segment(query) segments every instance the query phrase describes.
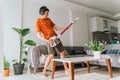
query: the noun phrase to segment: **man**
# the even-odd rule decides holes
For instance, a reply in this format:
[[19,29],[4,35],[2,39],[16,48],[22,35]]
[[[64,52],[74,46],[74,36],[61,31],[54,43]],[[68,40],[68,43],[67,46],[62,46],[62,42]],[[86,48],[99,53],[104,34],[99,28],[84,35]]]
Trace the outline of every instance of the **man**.
[[[39,11],[40,15],[41,15],[36,22],[36,30],[38,38],[41,39],[47,43],[48,47],[48,52],[49,54],[46,60],[43,71],[43,76],[45,77],[49,76],[47,74],[47,70],[46,72],[48,65],[49,65],[52,58],[54,58],[55,51],[55,47],[60,53],[61,58],[65,58],[65,54],[63,44],[62,46],[61,40],[59,44],[54,47],[49,46],[54,43],[52,39],[50,39],[51,37],[56,36],[57,36],[56,31],[55,33],[54,29],[57,30],[63,30],[64,28],[56,26],[51,20],[52,19],[48,18],[49,9],[45,6],[42,6]],[[68,71],[68,67],[66,63],[63,63],[65,71],[66,74]]]

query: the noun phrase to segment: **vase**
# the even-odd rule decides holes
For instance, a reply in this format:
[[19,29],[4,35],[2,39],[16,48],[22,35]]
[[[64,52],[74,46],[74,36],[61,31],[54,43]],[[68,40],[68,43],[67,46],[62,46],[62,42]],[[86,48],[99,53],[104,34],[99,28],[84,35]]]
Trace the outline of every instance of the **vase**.
[[15,75],[19,75],[23,74],[24,65],[26,64],[23,63],[21,64],[13,64],[14,70]]
[[5,69],[7,70],[4,70],[4,77],[8,77],[9,75],[9,69]]
[[101,57],[101,51],[93,51],[94,59],[100,59]]

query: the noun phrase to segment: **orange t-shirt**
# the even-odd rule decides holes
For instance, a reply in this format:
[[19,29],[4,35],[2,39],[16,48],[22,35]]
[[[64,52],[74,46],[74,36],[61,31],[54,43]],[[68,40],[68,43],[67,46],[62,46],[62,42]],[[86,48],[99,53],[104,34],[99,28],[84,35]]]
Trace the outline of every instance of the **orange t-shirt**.
[[53,28],[55,24],[48,18],[44,19],[38,19],[36,22],[36,32],[42,32],[45,38],[48,39],[54,36],[58,36],[57,35],[54,30]]

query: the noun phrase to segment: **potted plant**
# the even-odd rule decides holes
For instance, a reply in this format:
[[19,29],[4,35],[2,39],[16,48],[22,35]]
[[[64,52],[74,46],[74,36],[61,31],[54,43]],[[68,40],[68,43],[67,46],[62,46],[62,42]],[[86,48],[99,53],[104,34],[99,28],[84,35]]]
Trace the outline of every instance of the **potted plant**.
[[27,50],[25,49],[29,46],[34,46],[37,44],[32,40],[26,40],[24,41],[25,36],[29,34],[30,33],[30,29],[28,28],[23,28],[25,29],[21,28],[17,28],[13,27],[12,29],[18,33],[19,34],[19,38],[20,44],[19,43],[20,49],[19,47],[20,50],[19,55],[19,59],[17,59],[13,60],[14,64],[13,63],[14,71],[16,75],[23,74],[24,64],[26,61],[27,63],[27,58],[22,55],[27,55]]
[[9,76],[9,70],[10,64],[8,60],[6,60],[5,56],[4,59],[4,75],[5,77]]
[[101,52],[104,48],[104,44],[99,41],[95,40],[94,40],[90,42],[89,41],[89,46],[92,51],[92,52],[94,56],[94,58],[100,58]]

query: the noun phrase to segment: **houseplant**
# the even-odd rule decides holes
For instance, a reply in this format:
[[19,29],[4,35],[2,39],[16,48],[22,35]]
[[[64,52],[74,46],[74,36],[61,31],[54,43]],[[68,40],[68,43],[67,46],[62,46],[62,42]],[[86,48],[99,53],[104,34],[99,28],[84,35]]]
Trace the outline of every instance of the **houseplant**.
[[20,44],[19,43],[20,49],[19,47],[20,50],[19,55],[19,59],[17,59],[13,60],[14,64],[13,65],[15,74],[18,75],[23,73],[24,66],[24,62],[27,62],[27,58],[26,58],[22,55],[27,55],[27,50],[25,49],[29,46],[34,46],[37,44],[32,40],[26,40],[24,41],[25,36],[29,34],[30,33],[30,29],[28,28],[23,28],[25,29],[21,28],[17,28],[13,27],[12,29],[18,33],[19,34],[19,38]]
[[94,58],[100,58],[101,52],[104,48],[104,44],[97,40],[92,40],[94,41],[89,42],[89,46],[92,51],[92,52],[94,56]]
[[10,64],[8,60],[4,57],[4,75],[5,77],[9,76],[9,70]]

